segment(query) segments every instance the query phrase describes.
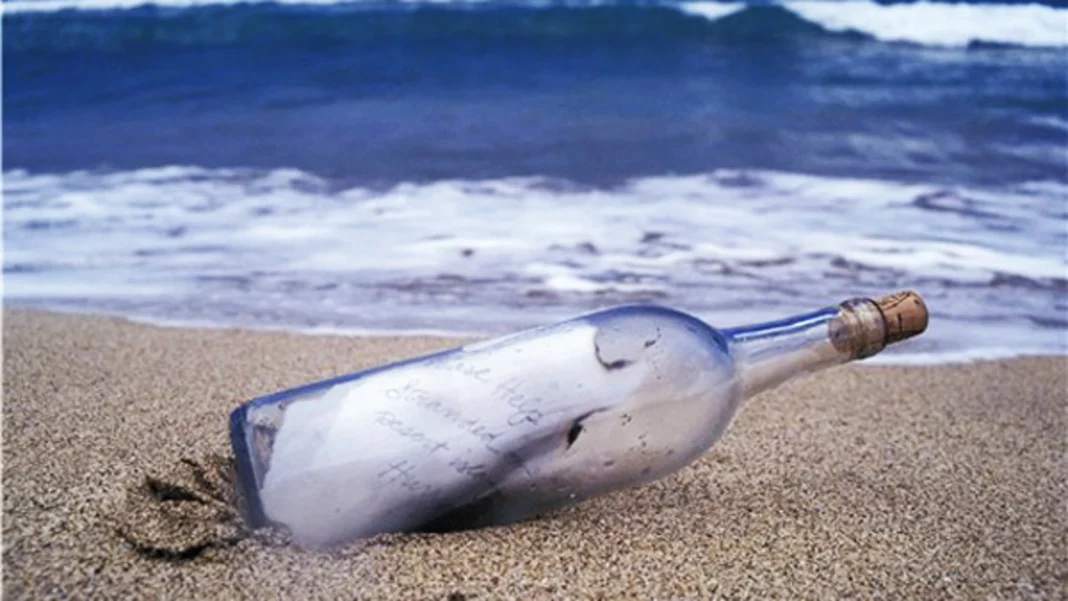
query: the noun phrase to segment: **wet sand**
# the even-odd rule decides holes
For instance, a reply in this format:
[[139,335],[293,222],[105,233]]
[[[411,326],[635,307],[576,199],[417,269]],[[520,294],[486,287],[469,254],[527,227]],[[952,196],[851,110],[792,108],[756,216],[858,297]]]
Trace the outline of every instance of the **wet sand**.
[[845,598],[1064,599],[1068,597],[1068,474],[1066,467],[1068,361],[1062,356],[923,368],[845,367],[791,383],[751,401],[719,444],[704,457],[673,477],[514,526],[440,535],[395,535],[359,542],[330,554],[303,552],[270,533],[247,535],[233,519],[225,476],[228,411],[250,397],[460,343],[446,339],[317,337],[248,331],[167,329],[108,319],[17,310],[3,313],[3,598],[578,599]]

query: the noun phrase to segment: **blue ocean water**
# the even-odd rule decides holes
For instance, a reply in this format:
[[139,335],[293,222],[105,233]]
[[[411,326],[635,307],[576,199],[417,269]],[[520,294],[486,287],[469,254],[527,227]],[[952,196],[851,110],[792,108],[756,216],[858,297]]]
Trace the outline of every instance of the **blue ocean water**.
[[120,314],[155,321],[300,329],[499,333],[622,302],[657,302],[688,310],[720,326],[736,325],[909,286],[926,295],[934,315],[930,333],[891,361],[925,361],[1068,351],[1068,11],[1062,3],[685,2],[339,2],[223,3],[198,0],[18,0],[3,3],[4,299],[9,304]]

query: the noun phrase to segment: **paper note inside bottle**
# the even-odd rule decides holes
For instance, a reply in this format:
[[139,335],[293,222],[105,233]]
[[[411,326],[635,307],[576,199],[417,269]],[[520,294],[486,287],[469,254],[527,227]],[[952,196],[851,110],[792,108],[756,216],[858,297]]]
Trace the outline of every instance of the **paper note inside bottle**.
[[[717,413],[731,410],[731,378],[723,347],[708,343],[709,328],[698,328],[668,311],[651,321],[624,312],[615,316],[576,320],[495,341],[473,345],[274,402],[251,404],[246,415],[246,436],[252,443],[259,500],[265,520],[287,526],[303,541],[313,545],[411,527],[470,504],[522,493],[521,505],[540,505],[549,499],[578,500],[633,476],[655,478],[704,450],[703,443],[718,434],[707,422]],[[718,395],[726,402],[703,402],[697,412],[664,412],[649,419],[647,399],[663,400],[666,387],[679,402]],[[486,512],[515,511],[497,503]]]

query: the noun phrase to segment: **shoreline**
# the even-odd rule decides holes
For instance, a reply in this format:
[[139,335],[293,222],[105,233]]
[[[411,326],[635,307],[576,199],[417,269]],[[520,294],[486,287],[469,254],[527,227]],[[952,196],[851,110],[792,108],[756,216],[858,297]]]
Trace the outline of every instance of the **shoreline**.
[[206,458],[230,453],[225,418],[236,405],[262,394],[463,343],[463,339],[412,337],[347,337],[226,329],[161,328],[127,320],[19,309],[4,311],[4,594],[12,598],[253,597],[408,599],[677,598],[743,597],[805,599],[878,596],[897,598],[1055,598],[1068,582],[1068,566],[1064,432],[1068,429],[1068,357],[1056,356],[919,367],[845,366],[797,380],[749,401],[721,442],[687,468],[664,479],[513,526],[439,535],[392,535],[354,544],[330,553],[308,553],[267,538],[246,538],[221,545],[227,531],[207,513],[190,510],[180,516],[205,546],[189,556],[147,556],[118,535],[124,523],[148,528],[148,519],[129,510],[146,477],[172,472],[185,458],[208,466]]
[[[26,314],[80,317],[91,319],[112,319],[135,325],[171,330],[196,331],[232,331],[303,336],[308,337],[434,339],[455,341],[459,344],[509,335],[526,328],[511,329],[503,328],[495,332],[471,330],[444,330],[428,328],[400,329],[380,329],[357,327],[229,324],[206,321],[143,317],[120,312],[74,308],[67,309],[54,307],[45,308],[27,305],[3,308],[4,316]],[[906,347],[896,347],[870,358],[852,364],[858,367],[935,367],[1029,358],[1068,358],[1068,345],[1060,353],[1040,348],[1016,349],[1004,348],[908,351]],[[587,311],[577,310],[570,317],[578,317]],[[553,322],[529,326],[547,325]]]

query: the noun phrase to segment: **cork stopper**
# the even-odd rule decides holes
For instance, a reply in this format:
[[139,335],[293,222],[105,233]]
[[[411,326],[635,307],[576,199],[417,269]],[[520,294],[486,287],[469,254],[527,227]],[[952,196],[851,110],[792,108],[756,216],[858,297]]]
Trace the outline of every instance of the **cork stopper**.
[[854,359],[863,359],[879,353],[888,345],[916,336],[925,331],[928,323],[928,313],[924,302],[918,294],[912,291],[903,291],[878,299],[856,298],[842,302],[840,314],[829,324],[831,341],[840,353]]
[[885,344],[889,345],[921,334],[926,330],[928,323],[928,312],[922,297],[914,291],[902,291],[882,298],[875,301],[884,318],[886,330]]

